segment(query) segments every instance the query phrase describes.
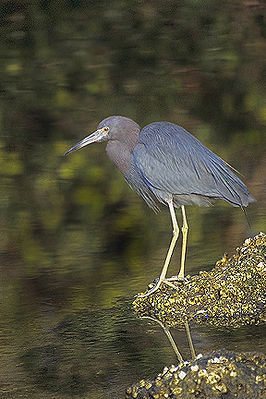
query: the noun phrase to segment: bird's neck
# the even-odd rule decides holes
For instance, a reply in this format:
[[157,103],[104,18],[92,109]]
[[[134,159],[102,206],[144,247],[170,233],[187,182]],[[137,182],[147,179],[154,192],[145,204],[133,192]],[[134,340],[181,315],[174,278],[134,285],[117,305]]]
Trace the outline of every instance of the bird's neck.
[[139,130],[136,130],[129,135],[125,137],[126,140],[121,139],[117,140],[112,140],[108,141],[106,148],[106,152],[108,156],[126,178],[130,169],[132,158],[132,152],[139,138]]

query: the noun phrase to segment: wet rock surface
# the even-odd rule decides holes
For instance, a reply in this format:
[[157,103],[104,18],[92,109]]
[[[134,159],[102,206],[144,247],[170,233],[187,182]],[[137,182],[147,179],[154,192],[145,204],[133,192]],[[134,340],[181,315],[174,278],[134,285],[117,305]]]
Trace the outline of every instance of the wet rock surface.
[[147,297],[137,297],[132,306],[139,316],[150,316],[158,319],[169,327],[184,323],[184,320],[198,324],[210,324],[216,326],[238,327],[242,325],[258,324],[265,321],[265,303],[266,269],[265,255],[266,237],[264,233],[260,233],[253,238],[248,238],[235,252],[230,258],[226,255],[216,263],[215,267],[210,272],[202,272],[193,276],[186,276],[185,282],[171,281],[177,288],[163,284],[159,290]]
[[132,398],[139,399],[184,398],[210,399],[214,398],[239,399],[265,398],[266,369],[265,365],[266,355],[255,353],[235,353],[224,350],[220,350],[202,355],[198,355],[194,361],[182,363],[178,366],[165,367],[163,371],[158,376],[151,380],[142,380],[138,383],[129,387],[126,391],[126,399]]

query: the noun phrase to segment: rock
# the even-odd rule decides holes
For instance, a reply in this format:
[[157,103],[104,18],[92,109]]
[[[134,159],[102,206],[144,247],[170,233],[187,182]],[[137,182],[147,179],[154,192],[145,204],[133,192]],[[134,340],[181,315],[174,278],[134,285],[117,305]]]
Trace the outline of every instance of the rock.
[[186,276],[185,282],[171,281],[177,288],[164,284],[154,293],[147,297],[137,297],[132,306],[139,316],[148,316],[155,317],[169,327],[187,322],[201,324],[210,324],[216,326],[224,326],[237,327],[245,325],[262,323],[265,319],[265,300],[266,272],[265,251],[266,237],[264,233],[260,233],[253,238],[246,239],[242,246],[236,249],[235,254],[229,258],[226,254],[216,265],[209,273],[205,271],[193,276]]
[[182,363],[178,366],[165,367],[163,371],[158,376],[151,380],[142,380],[137,384],[133,385],[126,390],[126,399],[134,398],[139,399],[161,399],[170,398],[191,399],[195,398],[200,399],[224,398],[229,399],[255,399],[265,398],[266,366],[266,356],[258,353],[235,353],[224,350],[220,350],[202,355],[198,355],[194,361]]

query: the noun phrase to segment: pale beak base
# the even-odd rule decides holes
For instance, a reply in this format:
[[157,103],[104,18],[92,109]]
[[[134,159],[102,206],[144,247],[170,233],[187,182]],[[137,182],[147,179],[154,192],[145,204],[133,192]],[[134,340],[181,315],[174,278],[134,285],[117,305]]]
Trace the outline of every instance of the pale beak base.
[[105,129],[107,128],[101,128],[103,129],[99,129],[90,135],[86,137],[82,140],[80,141],[68,150],[66,151],[64,155],[67,155],[86,146],[90,144],[107,140],[108,130]]

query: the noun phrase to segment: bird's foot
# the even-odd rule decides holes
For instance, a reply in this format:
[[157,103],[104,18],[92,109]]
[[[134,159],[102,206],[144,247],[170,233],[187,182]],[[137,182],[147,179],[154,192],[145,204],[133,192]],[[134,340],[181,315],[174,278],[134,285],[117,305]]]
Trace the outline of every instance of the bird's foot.
[[153,293],[158,290],[161,284],[161,282],[159,282],[155,284],[152,288],[148,290],[149,291],[143,294],[138,294],[137,297],[142,297],[140,298],[147,297]]
[[176,276],[173,276],[166,279],[168,281],[176,281],[178,278],[177,274]]
[[185,279],[184,275],[181,274],[180,276],[180,274],[176,276],[173,276],[169,278],[165,279],[168,281],[184,281]]
[[[169,279],[166,279],[162,282],[169,286],[176,289],[177,288],[176,285],[170,282],[171,280],[171,278],[169,282]],[[172,281],[174,281],[173,279]]]
[[169,286],[176,289],[176,286],[169,281],[169,279],[160,280],[156,279],[155,280],[155,281],[158,280],[152,288],[148,290],[149,291],[143,294],[138,294],[137,297],[147,297],[159,289],[162,284],[164,283]]

